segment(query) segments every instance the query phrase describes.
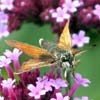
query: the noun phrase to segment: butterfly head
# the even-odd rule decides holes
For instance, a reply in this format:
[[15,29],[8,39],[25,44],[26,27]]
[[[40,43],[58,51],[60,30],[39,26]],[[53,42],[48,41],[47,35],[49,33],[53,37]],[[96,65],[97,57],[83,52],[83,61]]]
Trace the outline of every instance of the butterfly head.
[[66,51],[67,52],[61,53],[60,60],[62,68],[67,69],[67,71],[71,71],[72,68],[73,70],[73,65],[74,57],[70,52]]

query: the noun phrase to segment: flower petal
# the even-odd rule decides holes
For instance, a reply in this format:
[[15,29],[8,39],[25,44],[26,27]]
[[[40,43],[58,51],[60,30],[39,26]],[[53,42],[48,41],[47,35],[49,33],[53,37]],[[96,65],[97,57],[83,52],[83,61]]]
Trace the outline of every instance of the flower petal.
[[80,29],[79,36],[81,38],[83,38],[85,35],[85,31],[81,30]]
[[82,100],[79,98],[74,98],[74,100]]
[[88,37],[84,37],[83,41],[85,42],[83,43],[89,43],[90,38]]
[[35,88],[33,84],[29,84],[27,88],[31,91],[33,91],[34,87]]
[[87,96],[83,96],[82,99],[83,100],[88,100],[88,97]]
[[57,100],[63,100],[63,95],[60,93],[56,93],[56,96]]

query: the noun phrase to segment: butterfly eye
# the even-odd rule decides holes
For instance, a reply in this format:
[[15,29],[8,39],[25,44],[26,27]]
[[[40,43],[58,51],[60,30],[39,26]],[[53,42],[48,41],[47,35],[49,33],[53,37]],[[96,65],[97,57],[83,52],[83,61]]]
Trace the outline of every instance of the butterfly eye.
[[72,63],[73,58],[71,54],[67,53],[63,54],[61,57],[61,61],[64,62],[69,61],[70,62],[71,61]]
[[67,60],[65,56],[64,56],[61,58],[62,62],[66,62]]
[[65,62],[69,59],[68,58],[66,55],[62,55],[61,57],[61,61],[64,62]]

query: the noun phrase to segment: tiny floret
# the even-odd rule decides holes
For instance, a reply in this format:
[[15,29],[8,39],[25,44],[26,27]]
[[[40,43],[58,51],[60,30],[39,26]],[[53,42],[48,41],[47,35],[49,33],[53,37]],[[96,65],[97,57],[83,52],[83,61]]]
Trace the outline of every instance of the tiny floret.
[[60,93],[56,93],[56,98],[52,98],[49,100],[69,100],[71,99],[67,96],[63,97],[63,95],[59,92]]
[[86,44],[89,43],[90,39],[87,35],[86,37],[85,34],[86,34],[84,30],[80,30],[78,34],[75,34],[77,33],[72,34],[72,45],[75,46],[79,47],[83,47],[85,43]]
[[0,56],[0,67],[3,67],[8,65],[12,62],[11,61],[10,59],[5,57],[6,56]]
[[3,80],[1,84],[3,88],[10,88],[14,86],[15,80],[16,79],[8,78],[7,80]]
[[85,87],[88,87],[91,82],[86,78],[84,78],[78,73],[75,74],[75,79],[76,83],[77,83]]

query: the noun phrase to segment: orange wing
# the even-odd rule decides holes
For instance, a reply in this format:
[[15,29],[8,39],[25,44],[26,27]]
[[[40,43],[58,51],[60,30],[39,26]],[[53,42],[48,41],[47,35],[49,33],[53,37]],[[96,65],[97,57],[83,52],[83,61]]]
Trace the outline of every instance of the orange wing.
[[19,70],[16,72],[14,73],[16,74],[20,74],[24,72],[27,72],[33,70],[37,68],[40,68],[53,65],[56,65],[56,62],[53,63],[43,62],[42,61],[40,62],[33,59],[31,59],[23,63]]
[[68,20],[64,28],[62,33],[61,34],[58,45],[59,47],[65,49],[66,50],[70,50],[72,47],[72,43],[70,34],[69,29],[69,22]]
[[13,47],[15,47],[21,50],[30,56],[37,60],[46,61],[46,59],[49,63],[51,60],[51,62],[55,59],[53,59],[51,54],[47,52],[47,50],[40,48],[39,48],[35,46],[29,45],[29,44],[16,41],[12,40],[9,40],[5,42],[7,43],[7,44]]

